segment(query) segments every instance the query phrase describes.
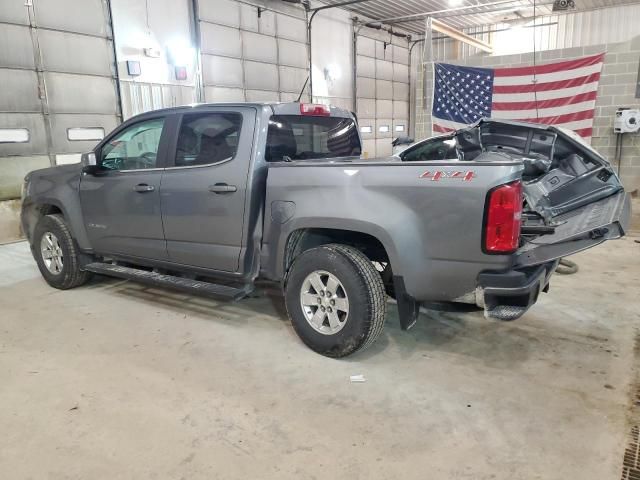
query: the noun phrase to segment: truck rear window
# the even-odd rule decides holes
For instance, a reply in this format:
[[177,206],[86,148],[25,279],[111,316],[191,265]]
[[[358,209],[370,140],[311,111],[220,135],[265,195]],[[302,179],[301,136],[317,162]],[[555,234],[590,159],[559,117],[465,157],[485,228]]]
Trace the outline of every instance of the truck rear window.
[[356,124],[351,118],[287,115],[275,115],[270,118],[267,139],[267,145],[265,155],[266,160],[271,162],[280,161],[342,157],[357,156],[361,155],[361,146]]

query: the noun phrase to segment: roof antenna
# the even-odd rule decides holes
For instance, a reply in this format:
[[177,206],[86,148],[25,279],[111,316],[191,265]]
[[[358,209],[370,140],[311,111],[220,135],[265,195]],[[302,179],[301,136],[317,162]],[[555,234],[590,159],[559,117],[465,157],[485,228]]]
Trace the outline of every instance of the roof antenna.
[[296,103],[299,103],[306,87],[308,82],[309,82],[310,75],[308,75],[306,79],[298,97],[297,98]]

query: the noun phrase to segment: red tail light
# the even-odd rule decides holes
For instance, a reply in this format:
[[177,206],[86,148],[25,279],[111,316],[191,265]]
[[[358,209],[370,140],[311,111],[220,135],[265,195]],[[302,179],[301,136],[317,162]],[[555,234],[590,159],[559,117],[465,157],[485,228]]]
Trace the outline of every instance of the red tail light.
[[300,103],[300,111],[301,115],[316,116],[330,116],[330,107],[326,105],[320,104],[304,104]]
[[494,188],[489,192],[485,215],[484,246],[485,253],[513,253],[518,247],[521,223],[522,203],[522,185],[520,180]]

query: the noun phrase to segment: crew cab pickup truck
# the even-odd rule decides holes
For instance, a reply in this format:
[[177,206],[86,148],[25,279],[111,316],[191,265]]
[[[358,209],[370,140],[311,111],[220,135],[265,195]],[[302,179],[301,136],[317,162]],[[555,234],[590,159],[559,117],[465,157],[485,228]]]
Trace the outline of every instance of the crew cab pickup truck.
[[483,308],[486,316],[509,321],[520,317],[549,287],[549,280],[560,258],[624,235],[630,216],[629,200],[610,164],[573,133],[547,126],[485,120],[445,137],[447,159],[407,149],[403,158],[361,159],[361,142],[356,119],[351,113],[334,107],[293,103],[201,104],[155,111],[131,118],[112,132],[77,164],[49,168],[28,173],[23,187],[22,224],[42,276],[53,288],[66,289],[82,285],[93,272],[237,300],[249,294],[258,278],[281,283],[287,310],[296,332],[311,349],[328,356],[343,357],[370,345],[383,329],[388,295],[396,299],[401,327],[407,329],[415,323],[421,305],[435,302],[464,303]]

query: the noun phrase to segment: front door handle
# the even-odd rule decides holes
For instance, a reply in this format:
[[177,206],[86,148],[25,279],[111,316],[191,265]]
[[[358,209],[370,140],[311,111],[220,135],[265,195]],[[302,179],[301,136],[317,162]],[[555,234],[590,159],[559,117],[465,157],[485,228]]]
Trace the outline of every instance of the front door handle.
[[155,190],[155,188],[153,185],[143,184],[139,184],[134,187],[134,191],[141,193],[151,192]]
[[227,193],[232,193],[237,191],[237,187],[233,185],[229,185],[225,183],[217,183],[217,184],[210,186],[209,187],[209,192],[216,193],[216,194]]

